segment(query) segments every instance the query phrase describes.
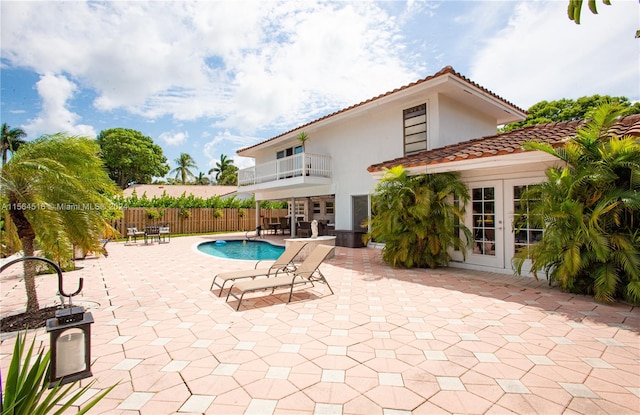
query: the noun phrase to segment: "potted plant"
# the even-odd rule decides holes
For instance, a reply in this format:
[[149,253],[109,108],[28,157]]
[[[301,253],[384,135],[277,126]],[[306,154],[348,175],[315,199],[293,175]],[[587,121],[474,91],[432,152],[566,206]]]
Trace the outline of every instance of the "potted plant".
[[304,132],[300,132],[297,137],[298,141],[300,141],[302,145],[303,151],[304,154],[305,150],[305,142],[308,141],[309,137],[306,133],[306,132],[302,131]]

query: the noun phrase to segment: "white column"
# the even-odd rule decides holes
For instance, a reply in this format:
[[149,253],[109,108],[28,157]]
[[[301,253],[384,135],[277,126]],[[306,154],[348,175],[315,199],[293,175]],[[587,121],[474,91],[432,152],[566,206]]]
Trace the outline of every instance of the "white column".
[[291,238],[295,238],[296,236],[295,231],[296,227],[295,222],[295,198],[291,198],[291,207],[290,228]]

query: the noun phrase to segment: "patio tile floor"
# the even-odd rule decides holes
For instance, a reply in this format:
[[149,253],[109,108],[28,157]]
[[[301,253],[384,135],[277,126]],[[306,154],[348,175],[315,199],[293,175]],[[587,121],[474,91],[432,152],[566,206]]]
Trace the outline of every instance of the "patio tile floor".
[[[172,238],[169,244],[133,245],[109,243],[110,257],[89,258],[76,262],[81,269],[65,274],[65,284],[75,288],[78,277],[84,278],[84,290],[73,302],[90,310],[96,320],[92,328],[93,379],[92,394],[119,381],[117,388],[88,413],[95,414],[373,414],[389,415],[473,413],[589,414],[596,413],[635,414],[640,412],[640,309],[623,304],[605,305],[594,302],[592,298],[568,294],[549,288],[546,281],[482,272],[451,269],[393,269],[382,263],[379,249],[336,247],[336,255],[320,266],[336,294],[321,285],[297,288],[290,304],[284,290],[269,296],[259,292],[244,299],[239,312],[235,302],[208,290],[215,273],[252,267],[254,262],[220,259],[197,252],[196,244],[214,239],[210,236]],[[26,302],[19,264],[0,275],[2,315],[19,312]],[[36,280],[41,307],[57,303],[57,278],[43,275]],[[0,370],[7,372],[15,335],[1,334]],[[43,328],[31,333],[48,346],[48,336]]]

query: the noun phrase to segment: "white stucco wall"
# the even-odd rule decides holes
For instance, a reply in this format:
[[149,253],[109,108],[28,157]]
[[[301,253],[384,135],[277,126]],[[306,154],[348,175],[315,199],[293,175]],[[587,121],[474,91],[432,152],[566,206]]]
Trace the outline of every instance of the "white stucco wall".
[[[430,149],[477,137],[496,134],[496,121],[446,96],[424,92],[390,100],[378,105],[372,105],[332,116],[329,122],[319,122],[304,129],[310,138],[305,144],[305,152],[331,155],[333,176],[331,185],[291,187],[278,190],[263,190],[256,192],[256,200],[285,199],[335,194],[335,229],[353,229],[352,216],[352,196],[371,194],[377,182],[366,169],[370,165],[404,156],[403,129],[403,110],[418,105],[427,104],[428,145]],[[257,165],[275,160],[277,151],[299,145],[296,132],[286,139],[275,140],[271,143],[266,143],[242,155],[255,157]]]
[[336,207],[336,229],[353,229],[351,198],[355,195],[366,195],[372,192],[376,183],[368,172],[367,167],[382,160],[403,156],[402,131],[402,109],[396,106],[391,107],[377,108],[357,116],[349,118],[340,123],[317,131],[310,130],[308,133],[311,138],[307,143],[307,152],[331,155]]
[[458,101],[453,100],[443,95],[439,94],[431,99],[430,104],[431,108],[437,109],[437,113],[434,112],[433,116],[438,118],[432,122],[434,131],[428,142],[428,150],[434,149],[480,137],[494,135],[497,131],[496,120],[489,117],[469,107]]

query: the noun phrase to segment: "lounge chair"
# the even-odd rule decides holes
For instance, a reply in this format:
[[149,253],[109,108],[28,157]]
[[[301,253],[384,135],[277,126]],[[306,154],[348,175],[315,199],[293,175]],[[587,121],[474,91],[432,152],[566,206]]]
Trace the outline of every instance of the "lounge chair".
[[272,293],[278,288],[286,287],[290,289],[288,302],[292,300],[293,288],[297,285],[311,283],[313,287],[314,282],[320,282],[326,284],[332,295],[333,291],[319,268],[322,263],[335,248],[334,246],[324,245],[318,245],[295,270],[284,272],[272,278],[258,278],[248,281],[242,281],[235,283],[228,291],[226,300],[228,303],[229,297],[233,297],[238,300],[236,311],[238,311],[245,293],[262,290],[272,289]]
[[300,241],[293,241],[270,267],[266,268],[258,268],[260,261],[255,264],[254,269],[243,270],[239,271],[233,271],[220,273],[215,276],[210,289],[211,291],[215,285],[220,288],[219,296],[221,296],[225,284],[229,281],[235,281],[240,279],[253,278],[261,276],[267,276],[276,275],[281,272],[288,270],[292,270],[296,268],[293,261],[307,243]]

